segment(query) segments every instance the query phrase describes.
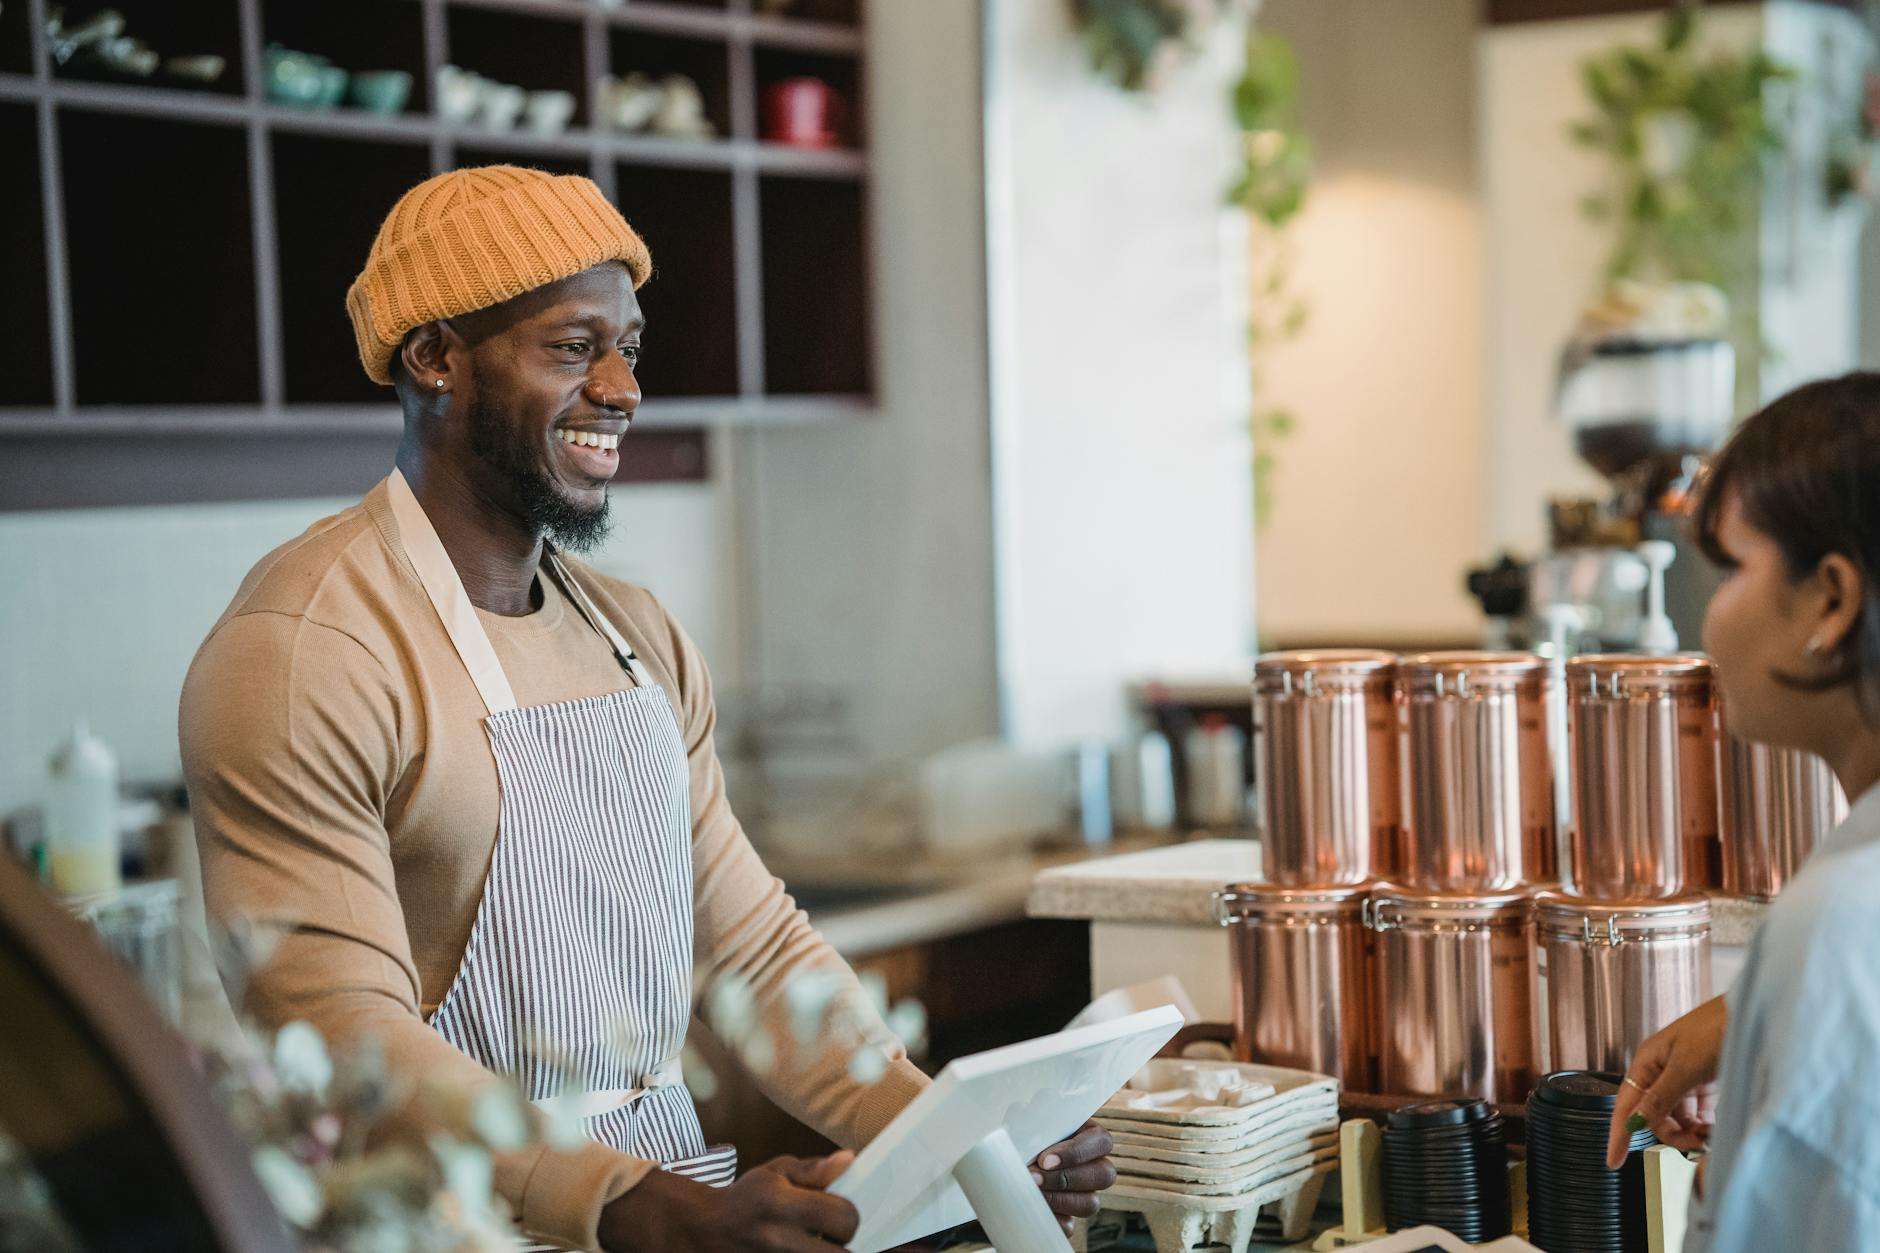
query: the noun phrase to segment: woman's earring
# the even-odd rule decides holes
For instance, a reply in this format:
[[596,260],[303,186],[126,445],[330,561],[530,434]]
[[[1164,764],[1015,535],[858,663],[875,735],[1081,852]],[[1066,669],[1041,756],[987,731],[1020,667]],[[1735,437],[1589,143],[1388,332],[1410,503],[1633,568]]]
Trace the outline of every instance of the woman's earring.
[[440,391],[444,390],[446,385],[444,380],[442,378],[434,379],[434,387]]

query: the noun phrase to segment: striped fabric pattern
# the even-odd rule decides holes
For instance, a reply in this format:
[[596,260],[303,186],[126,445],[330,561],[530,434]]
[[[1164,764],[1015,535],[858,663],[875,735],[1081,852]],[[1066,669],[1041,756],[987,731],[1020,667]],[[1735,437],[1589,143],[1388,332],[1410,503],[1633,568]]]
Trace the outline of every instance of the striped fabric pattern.
[[[689,1023],[693,940],[689,775],[683,742],[665,689],[651,684],[584,699],[492,714],[486,722],[501,784],[499,836],[463,963],[431,1022],[440,1034],[484,1065],[517,1080],[530,1100],[554,1097],[571,1083],[590,1090],[639,1088],[660,1064],[678,1055]],[[735,1172],[735,1153],[708,1151],[688,1091],[667,1085],[586,1122],[593,1138],[706,1182],[727,1183]]]

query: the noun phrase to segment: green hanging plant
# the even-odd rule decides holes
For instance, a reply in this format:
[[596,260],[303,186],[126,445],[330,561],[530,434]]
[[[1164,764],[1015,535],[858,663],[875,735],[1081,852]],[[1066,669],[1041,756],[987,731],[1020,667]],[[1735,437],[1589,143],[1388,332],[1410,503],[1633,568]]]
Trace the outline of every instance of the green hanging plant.
[[1270,351],[1301,334],[1309,318],[1309,306],[1295,288],[1293,272],[1295,252],[1288,228],[1305,204],[1312,170],[1311,146],[1298,124],[1299,70],[1296,54],[1287,40],[1269,33],[1254,33],[1248,38],[1246,65],[1232,92],[1233,115],[1242,134],[1242,165],[1228,194],[1229,201],[1247,209],[1254,223],[1251,250],[1253,297],[1248,334],[1248,364],[1254,407],[1249,419],[1253,448],[1255,525],[1262,528],[1271,518],[1278,447],[1297,429],[1297,416],[1288,408],[1263,402]]
[[1699,8],[1687,2],[1667,13],[1655,46],[1619,46],[1582,64],[1582,81],[1594,114],[1569,126],[1575,144],[1605,157],[1610,165],[1609,185],[1581,202],[1587,218],[1612,226],[1613,240],[1605,277],[1657,282],[1701,282],[1715,285],[1729,295],[1739,318],[1743,349],[1755,350],[1752,303],[1744,298],[1758,264],[1755,233],[1764,159],[1783,150],[1783,135],[1772,125],[1764,99],[1769,87],[1795,79],[1795,70],[1762,51],[1700,54],[1696,46]]
[[1249,7],[1248,0],[1072,0],[1073,10],[1095,70],[1129,91],[1152,91],[1199,47],[1204,31],[1230,10]]

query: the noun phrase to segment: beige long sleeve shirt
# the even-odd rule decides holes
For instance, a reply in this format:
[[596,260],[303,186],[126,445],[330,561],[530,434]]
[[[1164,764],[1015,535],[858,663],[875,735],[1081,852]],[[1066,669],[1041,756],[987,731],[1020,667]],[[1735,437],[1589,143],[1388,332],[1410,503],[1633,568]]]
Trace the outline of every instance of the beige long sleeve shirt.
[[[323,521],[264,558],[250,573],[197,655],[184,686],[179,727],[210,913],[284,926],[288,936],[250,986],[248,1009],[269,1024],[305,1018],[338,1047],[372,1036],[394,1070],[410,1078],[484,1084],[493,1077],[426,1025],[456,975],[477,909],[498,829],[498,781],[479,696],[436,616],[403,549],[382,483],[361,504]],[[785,1024],[782,987],[800,971],[846,967],[762,865],[728,806],[713,741],[715,715],[709,675],[694,645],[650,593],[570,561],[571,572],[670,695],[688,754],[693,822],[695,961],[702,993],[726,975],[748,983],[778,1045],[778,1061],[761,1085],[780,1106],[843,1145],[858,1146],[875,1136],[927,1082],[878,1023],[875,1038],[891,1058],[887,1075],[871,1086],[850,1079],[842,1051],[797,1046]],[[546,577],[541,608],[517,619],[477,611],[522,707],[581,698],[620,688],[624,679],[605,642]],[[582,1248],[594,1246],[600,1209],[640,1180],[654,1165],[595,1143],[570,1151],[535,1148],[499,1160],[498,1187],[532,1234]]]

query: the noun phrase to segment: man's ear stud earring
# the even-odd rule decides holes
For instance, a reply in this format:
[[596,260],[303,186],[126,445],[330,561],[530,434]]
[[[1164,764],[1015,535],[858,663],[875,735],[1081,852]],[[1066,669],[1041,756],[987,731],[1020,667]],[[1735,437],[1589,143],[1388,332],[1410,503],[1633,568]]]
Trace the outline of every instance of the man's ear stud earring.
[[445,388],[445,381],[440,378],[434,380],[434,387],[440,391]]

